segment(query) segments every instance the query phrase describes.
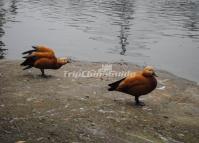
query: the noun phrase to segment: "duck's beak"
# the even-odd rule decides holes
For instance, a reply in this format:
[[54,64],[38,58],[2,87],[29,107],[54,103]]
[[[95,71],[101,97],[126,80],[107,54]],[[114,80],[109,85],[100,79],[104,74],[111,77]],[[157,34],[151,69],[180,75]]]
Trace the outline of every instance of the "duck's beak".
[[156,77],[158,77],[156,73],[154,72],[152,75]]

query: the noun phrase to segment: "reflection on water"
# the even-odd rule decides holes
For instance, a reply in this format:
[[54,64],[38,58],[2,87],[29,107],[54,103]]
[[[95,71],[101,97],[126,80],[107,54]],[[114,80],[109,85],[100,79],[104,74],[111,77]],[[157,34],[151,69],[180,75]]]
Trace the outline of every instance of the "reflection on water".
[[8,50],[6,58],[19,59],[22,51],[27,50],[32,44],[45,44],[54,48],[59,56],[69,55],[79,60],[102,61],[124,61],[136,63],[142,65],[150,64],[160,68],[168,70],[179,75],[199,82],[199,11],[199,2],[195,0],[110,0],[33,0],[0,0],[0,39]]
[[1,2],[0,0],[0,59],[4,58],[5,54],[6,56],[6,50],[8,50],[4,48],[5,46],[5,44],[2,40],[2,38],[5,33],[4,29],[3,28],[5,24],[9,19],[5,19],[7,18],[7,14],[10,13],[12,15],[13,15],[17,14],[16,9],[17,9],[16,4],[16,0],[14,0],[10,1],[10,7],[8,9],[4,9],[4,5],[5,5],[7,1],[2,0]]
[[[2,27],[4,22],[4,19],[5,15],[2,9],[0,9],[0,38],[4,35],[5,32],[4,31]],[[1,38],[0,41],[0,58],[1,60],[4,56],[4,49],[2,48],[6,45],[1,41]],[[0,6],[2,6],[2,1],[0,1]]]
[[128,37],[131,24],[132,25],[131,23],[133,18],[134,8],[133,1],[127,0],[122,0],[118,1],[115,1],[118,3],[113,3],[111,8],[113,9],[112,11],[118,15],[116,16],[120,18],[116,25],[119,25],[121,29],[120,30],[120,35],[118,37],[120,38],[121,50],[120,54],[123,55],[124,55],[126,51],[126,47],[129,43],[128,42]]

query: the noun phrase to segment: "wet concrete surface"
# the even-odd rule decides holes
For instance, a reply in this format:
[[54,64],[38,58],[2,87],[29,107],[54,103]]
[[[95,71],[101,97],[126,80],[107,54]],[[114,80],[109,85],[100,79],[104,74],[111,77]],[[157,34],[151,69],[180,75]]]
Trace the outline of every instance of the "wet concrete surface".
[[[0,60],[0,142],[7,143],[23,141],[29,143],[39,142],[44,143],[56,142],[77,143],[86,143],[90,142],[101,143],[101,142],[114,143],[179,143],[183,142],[188,143],[195,143],[199,142],[199,86],[194,82],[183,79],[165,71],[157,71],[159,76],[158,80],[159,82],[158,87],[155,91],[148,95],[141,97],[141,100],[145,102],[146,106],[142,107],[138,107],[134,105],[134,99],[132,96],[117,92],[109,92],[106,85],[120,78],[103,76],[101,77],[80,78],[64,77],[65,71],[94,70],[100,69],[103,63],[82,62],[76,61],[71,63],[56,71],[50,70],[46,71],[48,78],[41,78],[39,69],[32,69],[28,71],[23,71],[19,65],[21,61]],[[129,70],[134,71],[142,67],[127,63],[113,63],[113,69],[117,71]]]

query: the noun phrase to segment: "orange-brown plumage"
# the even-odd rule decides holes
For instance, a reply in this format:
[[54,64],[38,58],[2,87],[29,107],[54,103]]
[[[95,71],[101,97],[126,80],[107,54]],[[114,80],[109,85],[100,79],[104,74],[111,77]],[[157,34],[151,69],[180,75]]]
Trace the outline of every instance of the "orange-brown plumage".
[[156,76],[155,72],[152,67],[148,67],[150,66],[146,67],[145,67],[143,71],[139,71],[131,73],[130,75],[123,79],[110,84],[108,85],[110,86],[109,90],[112,91],[114,90],[122,92],[135,96],[135,100],[137,105],[142,105],[142,104],[139,100],[139,96],[145,95],[149,93],[155,89],[157,85],[157,81],[155,77]]
[[34,56],[42,58],[47,58],[52,59],[56,58],[54,54],[49,52],[34,52],[30,55],[27,56]]
[[37,50],[39,52],[46,52],[54,54],[54,51],[50,48],[47,47],[43,45],[39,45],[37,46],[33,46],[33,48]]
[[26,51],[21,54],[32,54],[33,52],[37,52],[48,53],[52,55],[55,55],[53,50],[52,49],[47,47],[43,45],[40,45],[36,46],[32,46],[33,50]]
[[55,54],[53,50],[47,47],[43,46],[33,46],[33,50],[30,50],[23,53],[24,54],[29,54],[23,58],[25,58],[25,61],[22,63],[20,64],[23,66],[27,66],[23,69],[25,70],[33,67],[37,68],[41,70],[43,76],[45,76],[44,71],[44,69],[58,69],[63,65],[64,65],[69,62],[68,60],[61,58],[56,58]]

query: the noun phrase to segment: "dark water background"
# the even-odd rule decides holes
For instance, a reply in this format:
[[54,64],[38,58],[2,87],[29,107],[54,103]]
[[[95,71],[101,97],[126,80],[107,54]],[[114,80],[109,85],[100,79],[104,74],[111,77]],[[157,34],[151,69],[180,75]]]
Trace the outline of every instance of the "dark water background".
[[[91,61],[106,61],[110,62],[119,61],[125,61],[135,63],[141,65],[152,65],[160,69],[164,69],[182,77],[199,82],[199,0],[0,0],[0,57],[4,55],[8,59],[21,59],[21,52],[30,48],[31,45],[44,44],[55,49],[58,56],[69,56],[75,59]],[[9,50],[2,52],[1,48]]]

